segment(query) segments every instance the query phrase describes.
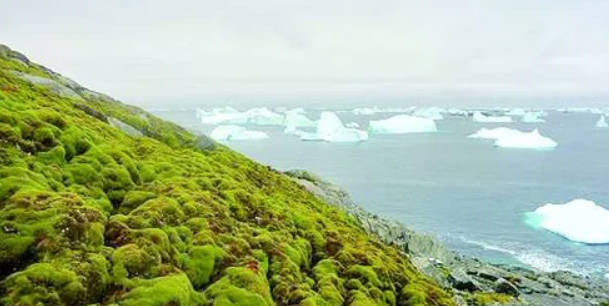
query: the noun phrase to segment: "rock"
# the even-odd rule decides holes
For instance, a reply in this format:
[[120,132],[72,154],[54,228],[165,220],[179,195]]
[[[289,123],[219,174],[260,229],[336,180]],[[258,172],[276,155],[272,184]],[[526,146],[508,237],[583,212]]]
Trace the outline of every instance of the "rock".
[[108,121],[110,125],[118,129],[131,136],[136,137],[142,137],[143,133],[136,128],[118,119],[112,117],[108,117]]
[[209,151],[215,149],[216,145],[216,142],[210,138],[205,135],[199,135],[195,140],[195,146],[200,149]]
[[469,292],[478,291],[482,290],[479,284],[463,271],[461,270],[455,270],[448,275],[448,279],[452,287],[458,290],[469,291]]
[[49,88],[55,93],[61,96],[75,99],[80,100],[84,100],[78,93],[66,86],[55,80],[43,77],[33,75],[17,71],[13,71],[13,73],[22,79],[36,85],[44,86]]
[[513,284],[505,279],[502,278],[496,281],[495,289],[495,292],[500,293],[502,293],[517,297],[518,296],[520,295],[518,288]]
[[83,104],[75,104],[74,106],[79,109],[80,109],[85,112],[85,113],[98,119],[106,123],[109,123],[107,116],[106,116],[102,113],[87,106]]

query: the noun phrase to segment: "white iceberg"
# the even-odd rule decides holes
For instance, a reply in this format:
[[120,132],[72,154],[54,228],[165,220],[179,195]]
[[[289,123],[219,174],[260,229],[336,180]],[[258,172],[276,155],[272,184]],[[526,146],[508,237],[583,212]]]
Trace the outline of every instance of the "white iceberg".
[[527,112],[523,115],[522,116],[521,121],[525,123],[543,123],[546,121],[540,117],[544,115],[540,112]]
[[361,126],[358,123],[354,122],[350,122],[344,125],[347,127],[350,128],[358,128]]
[[488,128],[483,128],[479,130],[475,133],[468,136],[470,138],[493,139],[507,138],[515,136],[522,134],[522,132],[514,129],[503,127],[497,127],[499,128],[486,129]]
[[555,148],[558,144],[553,140],[547,137],[542,136],[537,129],[536,129],[528,133],[522,132],[517,134],[501,137],[495,141],[495,145],[499,147],[508,148],[533,149],[550,149]]
[[317,121],[312,120],[307,117],[304,113],[304,111],[296,110],[287,111],[286,114],[284,123],[285,127],[284,132],[290,134],[299,134],[298,128],[312,128],[317,126]]
[[387,119],[381,120],[373,120],[369,122],[369,130],[371,133],[384,134],[419,133],[424,132],[437,132],[437,127],[433,119],[422,118],[406,115],[398,115]]
[[609,210],[598,205],[591,201],[583,199],[576,199],[565,204],[552,204],[548,203],[525,215],[525,222],[530,225],[536,227],[541,227],[560,235],[570,240],[591,244],[602,244],[609,243]]
[[265,107],[259,108],[253,108],[246,111],[242,112],[230,107],[225,107],[223,108],[215,108],[210,111],[206,111],[197,109],[197,116],[200,120],[202,124],[208,124],[212,125],[217,124],[240,124],[263,125],[284,125],[284,116],[274,112]]
[[250,131],[245,128],[240,126],[230,125],[221,125],[213,129],[210,135],[211,139],[228,141],[233,140],[254,140],[265,139],[269,137],[265,132],[259,131]]
[[604,115],[601,115],[601,116],[597,122],[596,123],[596,127],[601,128],[608,128],[609,126],[609,125],[606,120]]
[[308,141],[317,141],[340,142],[356,142],[363,141],[368,139],[368,132],[356,129],[344,127],[341,120],[335,113],[327,111],[322,112],[319,120],[317,124],[316,133],[306,133],[308,132],[301,133],[301,140]]
[[441,120],[445,117],[441,114],[446,112],[446,110],[442,108],[436,107],[428,107],[426,108],[420,108],[416,109],[413,113],[414,116],[430,119],[435,120]]
[[475,111],[473,115],[473,120],[474,122],[487,123],[509,123],[513,122],[510,116],[487,116],[483,114],[479,111]]

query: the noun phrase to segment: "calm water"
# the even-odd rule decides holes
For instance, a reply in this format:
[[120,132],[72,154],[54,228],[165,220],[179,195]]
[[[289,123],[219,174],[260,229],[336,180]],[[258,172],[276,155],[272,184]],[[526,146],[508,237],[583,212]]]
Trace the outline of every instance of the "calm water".
[[[271,138],[266,140],[231,142],[227,145],[258,161],[281,170],[300,168],[308,169],[344,187],[355,201],[370,211],[401,221],[413,229],[433,234],[455,250],[496,262],[530,265],[543,270],[565,269],[583,273],[602,274],[609,272],[609,245],[592,246],[573,242],[545,230],[531,228],[522,222],[523,213],[531,211],[545,203],[564,203],[576,198],[586,198],[609,209],[609,131],[593,127],[599,115],[585,114],[567,114],[551,112],[545,124],[511,123],[503,126],[529,130],[538,126],[543,135],[551,137],[560,145],[553,151],[518,150],[495,148],[490,141],[466,138],[480,128],[502,126],[497,124],[480,124],[464,118],[449,118],[437,121],[439,133],[396,135],[372,135],[368,142],[351,143],[302,142],[297,137],[283,134],[281,128],[251,128],[268,132]],[[156,114],[191,129],[207,133],[212,127],[199,125],[193,110],[155,112]],[[343,122],[355,121],[366,129],[368,120],[389,117],[391,113],[371,116],[355,116],[348,112],[338,112]],[[309,110],[308,117],[315,118],[317,113]]]

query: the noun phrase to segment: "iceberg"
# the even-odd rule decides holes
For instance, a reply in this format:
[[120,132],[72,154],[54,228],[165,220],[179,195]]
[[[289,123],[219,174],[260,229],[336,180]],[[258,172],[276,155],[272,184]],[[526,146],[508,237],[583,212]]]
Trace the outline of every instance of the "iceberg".
[[355,115],[372,115],[378,113],[405,113],[413,111],[416,107],[398,108],[381,108],[377,106],[373,106],[375,107],[366,107],[356,108],[351,111]]
[[414,116],[430,119],[435,120],[440,120],[444,119],[442,113],[445,113],[446,111],[445,109],[437,107],[430,107],[426,108],[422,108],[416,109],[413,113]]
[[347,127],[350,128],[358,128],[361,126],[358,123],[354,122],[350,122],[344,125]]
[[543,123],[546,121],[540,117],[544,115],[540,112],[527,112],[523,115],[522,116],[521,121],[525,123]]
[[487,116],[483,114],[479,111],[475,111],[473,115],[473,120],[474,122],[487,123],[509,123],[513,122],[510,116]]
[[265,132],[259,131],[250,131],[243,127],[234,125],[221,125],[213,129],[210,135],[211,139],[228,141],[233,140],[255,140],[264,139],[269,137]]
[[304,110],[297,109],[286,112],[284,123],[285,127],[284,132],[291,134],[299,134],[298,128],[317,127],[317,121],[311,120],[304,114]]
[[597,122],[596,123],[596,127],[601,128],[608,128],[609,126],[609,125],[605,119],[605,117],[606,116],[602,115],[601,116]]
[[496,140],[496,139],[513,137],[518,135],[523,132],[513,129],[504,127],[499,127],[491,129],[483,128],[479,130],[475,133],[468,136],[469,138],[492,139]]
[[536,129],[528,133],[524,132],[520,132],[516,134],[502,137],[498,138],[495,142],[495,146],[506,148],[536,149],[550,149],[555,148],[558,144],[553,140],[547,137],[542,136],[537,129]]
[[371,133],[384,134],[419,133],[424,132],[436,132],[437,128],[434,120],[426,118],[422,118],[406,115],[398,115],[387,119],[381,120],[371,120],[369,123],[369,130]]
[[280,114],[273,112],[267,108],[264,107],[260,108],[253,108],[244,112],[242,112],[230,107],[225,107],[223,108],[215,108],[210,111],[206,111],[197,109],[197,116],[200,120],[202,124],[208,124],[212,125],[217,124],[238,124],[265,125],[284,125],[284,116]]
[[564,204],[553,204],[549,203],[542,206],[533,211],[525,214],[525,222],[534,227],[540,227],[560,235],[570,240],[590,244],[602,244],[609,243],[609,210],[598,205],[591,201],[583,199],[576,199],[572,201]]
[[317,141],[340,142],[356,142],[363,141],[368,139],[368,132],[356,129],[344,127],[341,120],[335,113],[327,111],[322,112],[319,120],[317,124],[316,133],[306,133],[308,132],[301,133],[301,140],[308,141]]

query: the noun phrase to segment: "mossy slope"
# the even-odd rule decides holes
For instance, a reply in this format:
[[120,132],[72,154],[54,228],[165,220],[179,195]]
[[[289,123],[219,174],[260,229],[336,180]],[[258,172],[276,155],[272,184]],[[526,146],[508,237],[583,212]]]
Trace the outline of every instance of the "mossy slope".
[[[451,305],[452,296],[417,271],[403,253],[366,235],[354,219],[335,207],[325,204],[281,174],[224,147],[196,137],[175,125],[161,120],[137,108],[125,105],[106,96],[90,91],[0,45],[0,279],[0,305],[80,305],[92,303],[130,305],[342,305]],[[143,134],[126,133],[111,122],[118,120]]]

